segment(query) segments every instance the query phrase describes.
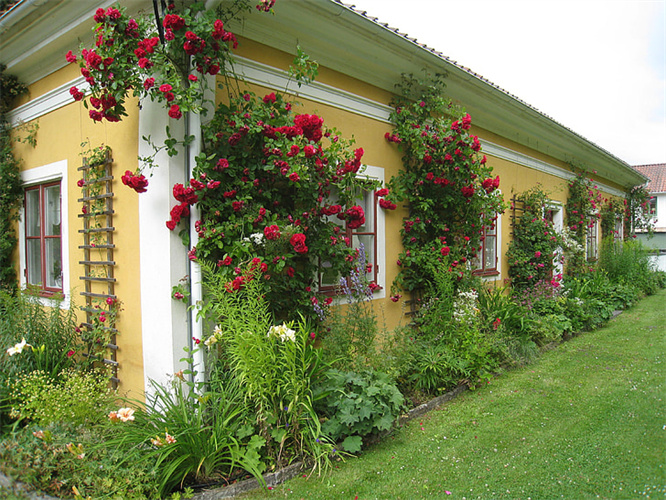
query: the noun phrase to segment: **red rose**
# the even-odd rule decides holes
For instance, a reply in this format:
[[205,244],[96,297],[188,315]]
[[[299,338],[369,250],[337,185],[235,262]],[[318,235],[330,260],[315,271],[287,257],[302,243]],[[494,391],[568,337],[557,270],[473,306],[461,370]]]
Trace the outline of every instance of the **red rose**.
[[263,102],[266,104],[271,104],[275,102],[276,102],[276,96],[274,92],[269,94],[268,94],[263,97]]
[[182,116],[179,105],[175,104],[170,107],[168,114],[171,118],[177,119],[180,119]]
[[397,208],[396,204],[386,199],[380,199],[379,202],[380,207],[389,210],[393,210]]
[[133,189],[138,193],[146,192],[147,188],[148,182],[144,175],[134,175],[131,171],[127,170],[121,178],[123,184]]
[[290,244],[294,247],[294,250],[298,253],[307,253],[308,247],[305,245],[306,237],[303,233],[297,233],[292,236],[290,240]]
[[84,94],[75,86],[72,86],[69,91],[75,101],[80,101],[84,98]]
[[279,239],[280,235],[279,227],[276,225],[271,225],[264,228],[264,233],[265,237],[269,240],[275,240]]

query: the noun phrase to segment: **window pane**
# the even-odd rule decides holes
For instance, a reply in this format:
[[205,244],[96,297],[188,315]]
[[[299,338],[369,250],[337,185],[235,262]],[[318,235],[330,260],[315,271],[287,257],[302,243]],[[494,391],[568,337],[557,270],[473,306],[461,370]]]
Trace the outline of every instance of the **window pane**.
[[49,236],[52,235],[60,235],[60,185],[52,185],[54,186],[49,186],[44,189],[45,215],[45,235]]
[[374,271],[375,258],[374,253],[374,242],[375,238],[374,235],[353,235],[352,240],[352,247],[355,248],[360,249],[362,244],[365,256],[366,270],[368,263],[372,265],[370,273],[366,273],[367,278],[371,280],[375,280]]
[[33,189],[25,191],[25,220],[26,236],[40,236],[40,234],[39,189]]
[[41,253],[40,239],[29,239],[26,243],[27,282],[34,285],[42,283]]
[[330,262],[322,262],[321,265],[321,277],[320,281],[322,287],[334,287],[338,285],[337,276],[332,270]]
[[485,251],[485,255],[484,270],[494,270],[496,267],[496,236],[487,234],[484,241]]
[[61,250],[61,242],[60,238],[49,238],[45,240],[46,252],[46,286],[50,288],[62,288],[62,273]]

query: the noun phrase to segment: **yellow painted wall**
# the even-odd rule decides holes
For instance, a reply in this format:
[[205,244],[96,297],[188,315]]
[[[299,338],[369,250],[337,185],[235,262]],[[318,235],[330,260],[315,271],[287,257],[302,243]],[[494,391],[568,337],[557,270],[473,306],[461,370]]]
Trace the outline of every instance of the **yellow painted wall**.
[[[25,144],[16,144],[15,155],[21,159],[21,170],[31,169],[67,159],[69,181],[67,186],[60,187],[68,193],[70,219],[67,227],[70,246],[70,280],[75,308],[84,305],[83,297],[78,295],[84,288],[83,281],[78,278],[84,274],[83,266],[78,264],[83,258],[83,250],[77,249],[83,242],[82,235],[77,231],[83,227],[82,219],[76,216],[81,213],[81,203],[76,200],[82,197],[81,189],[75,184],[82,174],[76,169],[81,166],[81,143],[87,140],[93,146],[104,144],[110,146],[113,154],[114,226],[115,260],[117,264],[114,271],[117,280],[115,291],[124,308],[118,317],[117,327],[120,333],[117,338],[118,349],[117,356],[121,368],[119,374],[121,391],[140,396],[144,388],[141,330],[141,306],[139,289],[138,218],[138,194],[122,184],[120,178],[126,170],[135,170],[137,166],[138,144],[138,108],[135,101],[126,106],[130,115],[119,123],[93,123],[81,102],[73,102],[38,119],[37,146],[33,148]],[[75,65],[71,65],[30,86],[30,99],[67,82],[78,75]],[[84,320],[84,314],[79,313],[80,320]]]

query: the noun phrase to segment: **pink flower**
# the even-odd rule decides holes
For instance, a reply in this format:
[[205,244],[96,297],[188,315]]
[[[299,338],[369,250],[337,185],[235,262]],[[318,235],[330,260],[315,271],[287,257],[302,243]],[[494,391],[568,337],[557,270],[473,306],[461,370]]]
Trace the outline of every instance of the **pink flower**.
[[541,256],[541,252],[539,251],[535,251],[534,256],[535,258],[539,258]]

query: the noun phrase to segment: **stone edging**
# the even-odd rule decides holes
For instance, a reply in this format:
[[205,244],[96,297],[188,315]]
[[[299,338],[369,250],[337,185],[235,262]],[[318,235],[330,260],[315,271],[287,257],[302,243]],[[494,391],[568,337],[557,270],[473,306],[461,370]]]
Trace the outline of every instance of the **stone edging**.
[[35,490],[22,483],[15,481],[1,472],[0,473],[0,487],[10,492],[19,493],[31,500],[59,500],[55,497],[49,496]]

